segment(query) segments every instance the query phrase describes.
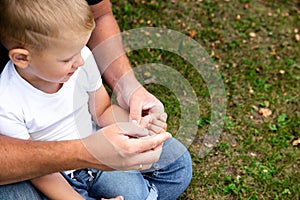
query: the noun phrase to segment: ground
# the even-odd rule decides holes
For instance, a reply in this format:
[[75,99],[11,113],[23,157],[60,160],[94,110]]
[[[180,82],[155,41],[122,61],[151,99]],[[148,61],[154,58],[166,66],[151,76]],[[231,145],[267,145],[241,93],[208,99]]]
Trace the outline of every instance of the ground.
[[[200,115],[191,121],[197,126],[197,135],[188,146],[192,156],[194,169],[192,182],[180,199],[300,199],[300,151],[300,98],[299,94],[300,78],[300,2],[296,0],[175,0],[168,1],[156,0],[132,0],[116,1],[112,1],[115,16],[122,31],[146,27],[158,27],[177,31],[191,38],[204,48],[210,57],[216,70],[220,73],[224,86],[226,98],[226,114],[222,118],[224,122],[220,137],[216,139],[212,149],[206,156],[199,156],[199,150],[203,145],[204,138],[211,124],[211,94],[205,82],[192,64],[185,59],[169,51],[149,48],[128,52],[128,56],[134,68],[147,63],[155,63],[171,67],[188,81],[195,92],[197,98]],[[172,89],[156,84],[147,84],[146,87],[164,103],[168,116],[168,129],[175,137],[182,122],[182,109],[185,105]],[[145,77],[157,78],[153,72],[143,72]]]

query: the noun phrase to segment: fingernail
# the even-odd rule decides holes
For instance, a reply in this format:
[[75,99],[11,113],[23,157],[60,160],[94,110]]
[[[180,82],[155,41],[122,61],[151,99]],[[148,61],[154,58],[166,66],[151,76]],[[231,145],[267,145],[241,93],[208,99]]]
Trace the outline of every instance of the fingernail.
[[167,115],[164,113],[160,115],[160,119],[166,121],[167,119]]
[[172,134],[168,132],[166,132],[169,136],[169,138],[172,138]]

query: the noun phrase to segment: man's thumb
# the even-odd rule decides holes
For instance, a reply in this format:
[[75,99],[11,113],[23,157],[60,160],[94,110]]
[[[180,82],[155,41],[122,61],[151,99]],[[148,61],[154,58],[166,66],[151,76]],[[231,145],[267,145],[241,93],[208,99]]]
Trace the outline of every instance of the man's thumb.
[[132,101],[131,103],[130,101],[130,105],[129,110],[130,108],[129,114],[130,120],[131,122],[139,124],[141,119],[142,111],[142,105],[138,102]]

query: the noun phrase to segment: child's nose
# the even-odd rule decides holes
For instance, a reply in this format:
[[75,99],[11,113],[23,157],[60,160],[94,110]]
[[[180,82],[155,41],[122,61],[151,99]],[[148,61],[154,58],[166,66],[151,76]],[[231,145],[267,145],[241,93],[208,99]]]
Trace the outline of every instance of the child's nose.
[[84,60],[82,56],[80,55],[78,55],[76,60],[73,66],[75,68],[76,68],[80,67],[84,65]]

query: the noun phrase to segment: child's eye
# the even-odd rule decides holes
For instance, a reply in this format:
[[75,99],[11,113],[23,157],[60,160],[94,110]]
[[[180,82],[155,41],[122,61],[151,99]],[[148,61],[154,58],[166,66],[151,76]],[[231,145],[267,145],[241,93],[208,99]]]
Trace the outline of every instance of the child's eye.
[[69,60],[64,60],[61,62],[67,63],[71,61],[71,59],[67,59]]

